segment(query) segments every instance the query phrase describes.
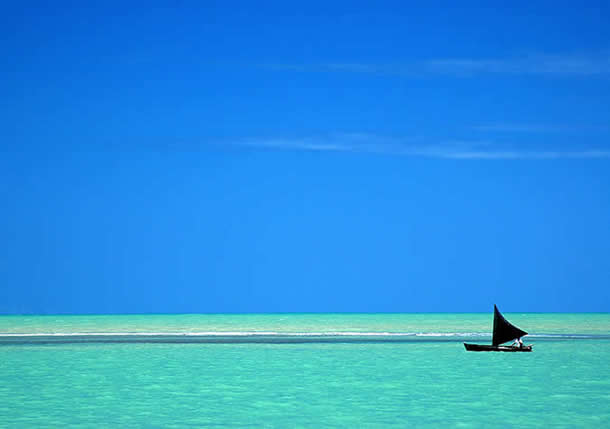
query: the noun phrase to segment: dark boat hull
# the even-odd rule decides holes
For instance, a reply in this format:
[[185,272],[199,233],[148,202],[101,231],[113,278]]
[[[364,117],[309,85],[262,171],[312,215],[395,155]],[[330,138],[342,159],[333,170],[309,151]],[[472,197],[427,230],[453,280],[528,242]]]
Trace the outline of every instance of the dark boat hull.
[[487,351],[510,352],[532,352],[532,346],[530,345],[521,347],[503,346],[484,345],[464,343],[464,345],[467,351]]

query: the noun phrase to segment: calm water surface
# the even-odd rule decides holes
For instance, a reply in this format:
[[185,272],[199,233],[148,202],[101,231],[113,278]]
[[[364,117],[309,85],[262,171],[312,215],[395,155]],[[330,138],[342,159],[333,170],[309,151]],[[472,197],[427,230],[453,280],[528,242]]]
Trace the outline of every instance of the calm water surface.
[[136,332],[197,333],[223,332],[336,333],[412,333],[420,335],[400,342],[344,343],[339,335],[336,342],[300,344],[242,343],[153,344],[128,342],[119,344],[79,343],[43,345],[24,342],[0,346],[0,427],[246,427],[437,427],[444,425],[463,427],[610,427],[610,314],[506,314],[509,320],[531,332],[525,343],[534,343],[534,353],[466,353],[461,342],[464,337],[484,344],[491,328],[491,315],[443,314],[359,315],[288,315],[76,316],[0,317],[0,336],[15,334],[127,333]]

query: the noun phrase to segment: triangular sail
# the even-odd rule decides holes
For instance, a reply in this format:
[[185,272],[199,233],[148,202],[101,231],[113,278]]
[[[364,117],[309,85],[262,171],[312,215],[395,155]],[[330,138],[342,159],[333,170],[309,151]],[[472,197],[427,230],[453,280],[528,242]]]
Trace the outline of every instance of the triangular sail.
[[513,325],[504,318],[495,305],[494,306],[494,313],[493,332],[492,345],[497,346],[508,341],[527,335],[527,332],[520,329]]

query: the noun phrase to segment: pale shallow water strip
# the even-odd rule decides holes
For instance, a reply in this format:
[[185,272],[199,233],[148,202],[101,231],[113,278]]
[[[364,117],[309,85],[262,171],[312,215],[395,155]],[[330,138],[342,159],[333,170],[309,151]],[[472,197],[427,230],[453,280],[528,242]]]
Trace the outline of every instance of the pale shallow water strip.
[[[490,334],[473,332],[438,333],[434,332],[425,333],[403,332],[296,332],[292,333],[278,332],[200,332],[182,333],[150,332],[118,333],[114,332],[84,333],[75,332],[73,333],[22,333],[0,334],[0,345],[103,343],[217,343],[223,344],[246,343],[278,344],[287,343],[325,343],[416,342],[457,342],[471,340],[484,342],[491,338]],[[610,335],[574,334],[535,334],[526,336],[526,340],[596,340],[610,339]]]

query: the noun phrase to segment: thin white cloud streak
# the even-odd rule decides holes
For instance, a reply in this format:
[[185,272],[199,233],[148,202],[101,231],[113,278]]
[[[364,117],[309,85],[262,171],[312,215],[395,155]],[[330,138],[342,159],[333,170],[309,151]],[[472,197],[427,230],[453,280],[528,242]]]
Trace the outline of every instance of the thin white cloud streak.
[[504,74],[537,75],[588,76],[610,74],[610,54],[592,56],[573,56],[539,55],[518,58],[502,59],[443,59],[433,60],[426,63],[431,70],[443,73],[474,74]]
[[471,127],[472,130],[486,132],[497,132],[520,133],[553,133],[576,132],[580,134],[588,132],[601,133],[610,131],[610,127],[604,126],[587,126],[589,125],[575,127],[549,124],[503,123],[493,123],[489,124],[482,124]]
[[325,138],[294,138],[250,139],[232,142],[233,145],[244,146],[254,148],[301,151],[338,152],[366,153],[425,158],[464,160],[528,160],[583,159],[610,159],[610,150],[583,150],[579,151],[543,150],[508,150],[494,149],[493,145],[488,142],[467,142],[457,141],[432,144],[410,144],[398,139],[362,134],[339,134]]
[[498,124],[479,125],[471,127],[472,130],[487,132],[489,131],[494,132],[506,132],[529,133],[549,133],[571,131],[572,129],[566,127],[537,124],[519,124],[502,123]]
[[240,141],[236,143],[238,145],[263,148],[287,149],[298,150],[325,151],[349,151],[353,149],[350,146],[341,144],[321,142],[305,138],[299,139],[291,139],[273,138],[271,139],[259,139],[261,140],[252,139]]
[[318,64],[265,64],[265,68],[281,71],[314,72],[343,72],[367,74],[413,76],[448,75],[467,77],[478,75],[510,75],[553,76],[573,77],[580,76],[589,77],[610,75],[610,52],[591,55],[534,55],[510,58],[440,58],[391,64],[344,62],[337,62]]
[[500,160],[537,159],[542,160],[565,159],[610,159],[610,151],[596,150],[590,150],[588,151],[510,151],[488,152],[474,151],[458,152],[443,154],[442,158],[458,159]]

